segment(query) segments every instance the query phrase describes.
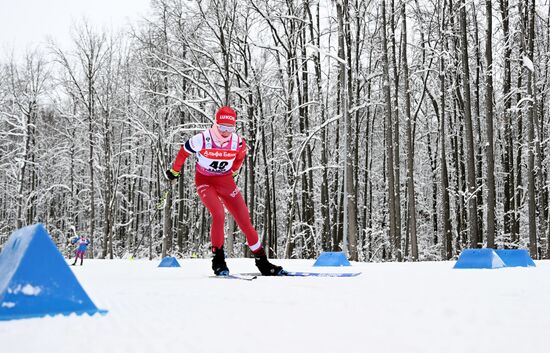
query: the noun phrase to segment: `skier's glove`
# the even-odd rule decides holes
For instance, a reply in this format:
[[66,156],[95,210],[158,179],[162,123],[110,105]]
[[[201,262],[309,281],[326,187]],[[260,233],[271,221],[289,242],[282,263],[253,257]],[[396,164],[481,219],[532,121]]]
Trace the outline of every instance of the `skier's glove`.
[[173,180],[178,178],[180,176],[180,172],[178,172],[174,170],[171,168],[165,172],[166,176],[169,180]]

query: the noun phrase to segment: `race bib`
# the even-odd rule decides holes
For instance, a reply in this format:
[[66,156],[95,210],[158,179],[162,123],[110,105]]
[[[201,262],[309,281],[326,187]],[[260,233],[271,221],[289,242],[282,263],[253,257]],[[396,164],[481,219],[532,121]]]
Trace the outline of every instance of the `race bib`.
[[202,148],[196,153],[198,166],[201,171],[211,175],[222,175],[230,172],[237,154],[239,137],[234,133],[229,144],[226,148],[219,148],[213,145],[212,138],[208,130],[201,134],[202,140]]
[[200,163],[201,167],[211,173],[216,174],[221,174],[226,173],[231,170],[234,160],[237,154],[237,151],[230,150],[224,149],[205,149],[200,152]]

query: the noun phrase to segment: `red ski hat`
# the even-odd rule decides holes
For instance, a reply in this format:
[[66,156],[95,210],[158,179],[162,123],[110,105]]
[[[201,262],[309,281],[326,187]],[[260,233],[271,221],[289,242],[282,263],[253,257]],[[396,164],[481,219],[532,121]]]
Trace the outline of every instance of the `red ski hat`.
[[222,124],[235,126],[236,124],[236,113],[233,109],[228,106],[222,106],[216,113],[216,122],[218,125]]

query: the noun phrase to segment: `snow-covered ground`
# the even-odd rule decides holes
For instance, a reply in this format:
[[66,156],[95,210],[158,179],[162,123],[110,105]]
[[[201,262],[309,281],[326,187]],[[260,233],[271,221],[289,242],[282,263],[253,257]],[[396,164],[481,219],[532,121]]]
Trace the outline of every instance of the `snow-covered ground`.
[[[210,261],[206,259],[179,260],[182,268],[157,268],[159,261],[125,260],[85,260],[84,266],[72,267],[81,284],[98,307],[110,310],[106,316],[61,316],[0,322],[0,352],[12,353],[161,352],[218,353],[349,352],[427,353],[456,352],[511,353],[548,352],[547,334],[550,327],[550,261],[537,261],[537,268],[509,268],[494,270],[452,270],[453,262],[397,263],[353,263],[351,268],[312,268],[313,261],[299,260],[273,260],[291,271],[363,272],[360,276],[351,278],[331,278],[261,277],[253,281],[245,281],[211,278]],[[232,272],[256,272],[252,259],[228,259],[228,265]]]

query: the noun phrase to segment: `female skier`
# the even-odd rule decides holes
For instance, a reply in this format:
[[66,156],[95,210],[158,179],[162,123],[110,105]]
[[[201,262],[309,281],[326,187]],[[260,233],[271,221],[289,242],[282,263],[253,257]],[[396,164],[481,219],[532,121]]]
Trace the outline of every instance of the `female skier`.
[[84,235],[79,235],[81,236],[76,235],[76,231],[73,227],[73,231],[75,235],[76,236],[72,238],[71,243],[74,244],[78,244],[78,248],[75,252],[76,256],[74,262],[72,263],[73,267],[76,263],[79,257],[81,259],[80,263],[81,267],[83,263],[83,258],[86,251],[87,247],[90,243],[90,240]]
[[210,231],[213,257],[212,262],[212,269],[216,275],[227,276],[229,271],[225,261],[224,247],[224,222],[225,218],[224,205],[231,214],[246,237],[247,243],[254,255],[256,265],[262,274],[267,276],[282,275],[286,273],[282,268],[269,262],[255,229],[251,222],[249,212],[244,200],[233,178],[237,173],[243,162],[246,154],[246,145],[244,140],[236,134],[236,112],[228,106],[223,106],[216,112],[215,121],[212,127],[193,136],[182,145],[171,168],[165,172],[169,180],[173,180],[179,177],[182,166],[189,155],[193,154],[197,157],[195,179],[195,183],[199,197],[211,214],[212,222]]

